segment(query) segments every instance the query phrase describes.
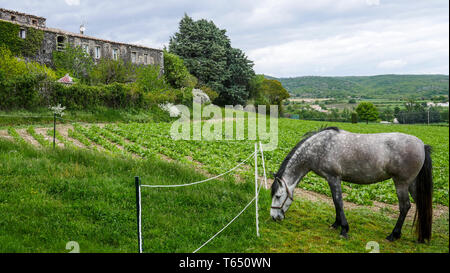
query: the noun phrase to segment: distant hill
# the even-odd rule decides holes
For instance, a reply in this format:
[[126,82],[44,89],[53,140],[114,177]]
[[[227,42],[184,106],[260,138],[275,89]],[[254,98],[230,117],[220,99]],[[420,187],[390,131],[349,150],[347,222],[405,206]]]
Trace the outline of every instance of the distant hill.
[[337,98],[353,97],[368,98],[400,98],[419,97],[430,98],[433,96],[449,94],[449,75],[392,75],[360,76],[329,77],[311,76],[307,76],[287,78],[276,78],[265,75],[266,78],[279,80],[283,86],[287,90],[294,96],[318,98],[330,97]]

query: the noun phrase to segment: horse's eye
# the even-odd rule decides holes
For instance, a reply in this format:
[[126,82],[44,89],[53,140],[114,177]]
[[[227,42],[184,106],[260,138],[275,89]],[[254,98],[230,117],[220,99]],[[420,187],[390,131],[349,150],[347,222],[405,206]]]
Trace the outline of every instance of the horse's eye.
[[276,200],[277,199],[280,199],[281,197],[281,195],[275,195]]

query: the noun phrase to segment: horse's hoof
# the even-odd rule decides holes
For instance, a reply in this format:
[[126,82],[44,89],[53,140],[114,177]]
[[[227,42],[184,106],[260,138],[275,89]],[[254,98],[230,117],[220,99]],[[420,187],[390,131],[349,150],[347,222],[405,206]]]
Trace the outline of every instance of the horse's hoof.
[[340,234],[340,237],[347,240],[348,238],[348,234]]
[[335,221],[330,227],[330,229],[338,229],[339,225],[339,223],[338,225]]

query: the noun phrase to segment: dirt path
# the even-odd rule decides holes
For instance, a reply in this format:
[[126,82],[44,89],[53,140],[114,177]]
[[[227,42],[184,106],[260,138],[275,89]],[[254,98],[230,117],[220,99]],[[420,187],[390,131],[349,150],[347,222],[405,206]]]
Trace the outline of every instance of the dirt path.
[[30,143],[34,146],[40,148],[41,146],[31,135],[26,132],[26,129],[16,129],[17,133],[26,141]]
[[10,140],[14,140],[14,138],[9,135],[7,130],[0,130],[0,138],[4,138]]
[[[47,133],[48,130],[52,128],[35,128],[36,133],[41,134],[44,138],[44,139],[50,143],[53,143],[53,137],[49,136]],[[55,144],[59,147],[64,147],[64,144],[57,139],[55,139]]]
[[86,148],[82,143],[77,140],[73,138],[69,137],[68,132],[69,129],[73,130],[73,126],[71,125],[60,125],[57,127],[57,131],[67,140],[71,142],[76,146],[80,148]]

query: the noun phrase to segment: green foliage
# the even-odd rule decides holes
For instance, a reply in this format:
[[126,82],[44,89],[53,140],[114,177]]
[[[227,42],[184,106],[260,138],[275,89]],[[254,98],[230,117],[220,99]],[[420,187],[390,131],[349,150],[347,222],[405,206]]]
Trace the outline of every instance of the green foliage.
[[[8,22],[0,21],[0,46],[4,46],[10,50],[15,56],[21,55],[27,57],[33,57],[36,55],[42,44],[44,33],[42,30],[36,29],[32,27],[22,27],[18,25]],[[19,37],[19,32],[21,28],[25,28],[26,34],[25,39]]]
[[384,120],[385,121],[389,121],[389,122],[393,121],[394,117],[394,112],[389,106],[385,108],[381,111],[380,115],[380,119]]
[[42,98],[39,93],[41,89],[41,84],[47,80],[54,80],[55,76],[54,72],[46,67],[35,62],[26,62],[15,57],[10,50],[0,45],[0,109],[30,108],[37,105]]
[[282,106],[282,102],[290,96],[288,92],[283,87],[279,81],[272,79],[268,79],[263,76],[265,75],[256,75],[250,80],[249,84],[250,98],[254,105],[264,105],[268,106],[271,105],[278,105],[281,113],[283,112]]
[[324,77],[312,76],[285,78],[277,78],[288,91],[292,94],[303,97],[326,98],[324,97],[335,98],[339,98],[358,97],[366,99],[373,98],[406,98],[410,97],[421,98],[431,98],[435,96],[446,95],[448,98],[449,88],[449,75],[379,75],[377,76],[359,76],[337,77]]
[[43,40],[44,36],[44,32],[41,30],[36,29],[31,27],[26,29],[26,37],[23,43],[21,52],[23,56],[30,57],[35,57],[42,45]]
[[160,70],[159,66],[143,66],[138,69],[136,83],[139,89],[145,93],[154,92],[161,92],[170,88],[170,86],[164,82],[164,78],[160,74]]
[[188,70],[184,64],[183,59],[176,55],[168,52],[164,49],[164,77],[166,81],[170,85],[175,88],[180,88],[185,87],[194,88],[197,83],[197,79],[190,74]]
[[265,96],[270,104],[274,104],[281,105],[281,102],[286,99],[289,98],[289,93],[283,87],[279,81],[275,80],[264,79],[262,83],[261,84],[261,92],[263,96]]
[[366,121],[367,124],[368,122],[369,121],[374,121],[378,119],[379,115],[377,108],[371,103],[369,102],[361,102],[357,107],[355,110],[358,114],[358,117],[361,119]]
[[254,73],[252,68],[253,64],[245,55],[241,50],[232,48],[228,37],[225,30],[218,29],[213,22],[203,19],[195,21],[190,17],[185,15],[179,23],[179,31],[174,36],[170,38],[169,51],[181,57],[190,73],[198,79],[200,85],[206,85],[219,92],[219,96],[215,101],[220,104],[245,104],[248,97],[247,85]]
[[91,57],[79,46],[74,46],[70,44],[66,44],[63,51],[53,51],[53,64],[56,70],[59,71],[59,77],[67,73],[71,74],[73,77],[81,79],[85,83],[89,81],[89,75],[94,67],[94,63]]
[[358,114],[356,112],[352,112],[351,115],[351,123],[355,124],[358,123]]
[[219,95],[218,92],[217,92],[208,86],[207,85],[203,85],[199,87],[203,92],[207,94],[211,101],[212,102],[213,102],[217,99]]
[[120,58],[117,60],[102,58],[93,68],[89,76],[90,76],[91,83],[96,85],[101,84],[110,84],[115,82],[120,83],[125,83],[132,82],[136,80],[136,72],[138,67],[129,62],[125,62]]

